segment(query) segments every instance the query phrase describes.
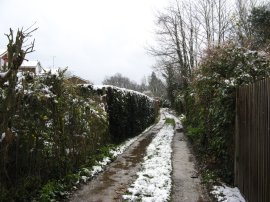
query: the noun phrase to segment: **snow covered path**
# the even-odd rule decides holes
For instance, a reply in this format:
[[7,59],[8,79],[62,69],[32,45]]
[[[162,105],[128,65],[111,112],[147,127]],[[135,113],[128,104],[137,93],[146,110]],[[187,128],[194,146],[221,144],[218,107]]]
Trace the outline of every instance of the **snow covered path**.
[[128,190],[129,193],[123,196],[124,199],[128,201],[156,202],[162,202],[166,201],[170,199],[171,185],[171,174],[172,170],[171,157],[172,152],[171,145],[172,140],[174,133],[174,129],[172,125],[165,125],[157,134],[156,136],[147,148],[146,155],[143,162],[141,171],[137,173],[138,177]]
[[98,175],[92,180],[75,193],[70,200],[74,202],[105,202],[122,201],[122,195],[126,193],[128,186],[134,181],[136,177],[136,173],[140,170],[142,161],[146,151],[147,146],[150,144],[154,136],[158,133],[165,123],[164,113],[165,112],[161,111],[161,117],[159,122],[151,129],[140,136],[137,141],[130,145],[122,154],[118,156],[116,160],[109,165],[106,170]]
[[195,159],[191,153],[184,135],[182,126],[178,118],[171,114],[172,113],[165,112],[165,117],[175,120],[176,125],[175,132],[171,125],[166,125],[158,132],[156,136],[150,144],[147,149],[141,171],[137,173],[137,180],[132,184],[128,190],[128,193],[122,197],[127,201],[131,201],[138,202],[136,201],[149,202],[164,202],[168,201],[177,202],[207,202],[211,200],[207,197],[206,197],[201,186],[200,179],[195,169],[194,161]]
[[[182,132],[180,131],[181,125],[178,119],[166,110],[162,109],[160,121],[152,128],[143,134],[120,155],[119,155],[115,161],[108,166],[106,170],[98,175],[74,194],[70,201],[76,202],[80,201],[93,202],[107,202],[130,201],[155,202],[164,202],[168,201],[177,202],[185,201],[192,202],[200,202],[207,201],[203,195],[199,179],[196,175],[192,154],[190,152]],[[174,119],[176,123],[176,133],[171,125],[164,124],[166,118]]]

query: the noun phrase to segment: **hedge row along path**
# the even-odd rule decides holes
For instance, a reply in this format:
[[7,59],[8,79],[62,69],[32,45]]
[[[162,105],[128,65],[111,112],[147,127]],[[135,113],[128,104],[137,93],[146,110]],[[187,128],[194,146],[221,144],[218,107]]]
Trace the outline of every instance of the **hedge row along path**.
[[[143,169],[145,161],[144,157],[148,154],[149,150],[148,146],[153,146],[152,142],[162,140],[158,140],[158,135],[164,135],[164,131],[171,132],[168,136],[171,136],[171,141],[169,144],[170,149],[172,149],[172,156],[170,164],[170,168],[172,165],[172,173],[169,182],[173,182],[169,187],[171,194],[171,201],[179,202],[182,201],[189,201],[199,202],[206,201],[201,188],[199,178],[195,176],[194,159],[190,152],[181,130],[181,126],[180,121],[166,110],[162,109],[159,122],[139,137],[137,141],[130,145],[124,153],[117,157],[115,161],[109,165],[105,171],[101,173],[87,184],[82,187],[78,191],[74,193],[70,200],[72,202],[113,202],[124,201],[123,196],[124,195],[130,194],[130,187],[134,188],[134,182],[138,181],[139,172]],[[174,131],[166,130],[166,126],[165,122],[166,118],[174,118],[176,121],[176,131],[174,136]],[[139,201],[167,201],[159,198],[151,198],[149,195]],[[138,201],[138,199],[129,200],[128,201]],[[160,193],[165,193],[161,189]],[[150,184],[145,187],[151,187]],[[139,190],[142,192],[145,190]],[[144,186],[139,186],[140,188]]]

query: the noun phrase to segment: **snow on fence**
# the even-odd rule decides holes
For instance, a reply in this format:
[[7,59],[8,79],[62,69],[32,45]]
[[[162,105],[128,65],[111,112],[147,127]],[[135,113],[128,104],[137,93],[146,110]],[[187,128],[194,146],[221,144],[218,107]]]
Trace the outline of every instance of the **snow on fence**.
[[257,82],[251,85],[240,87],[237,92],[236,108],[237,112],[236,121],[236,139],[235,144],[236,144],[235,167],[235,183],[248,201],[253,202],[270,202],[270,178],[269,174],[270,170],[270,96],[270,79],[266,79]]

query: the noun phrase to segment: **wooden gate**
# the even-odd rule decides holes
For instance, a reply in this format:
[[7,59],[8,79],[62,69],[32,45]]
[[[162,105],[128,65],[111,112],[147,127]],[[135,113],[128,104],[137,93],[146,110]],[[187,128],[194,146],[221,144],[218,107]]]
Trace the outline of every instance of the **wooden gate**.
[[237,90],[236,111],[236,129],[235,146],[236,150],[235,155],[235,185],[238,186],[244,196],[248,202],[270,202],[270,133],[269,135],[270,127],[270,79],[266,79],[250,85],[241,87]]

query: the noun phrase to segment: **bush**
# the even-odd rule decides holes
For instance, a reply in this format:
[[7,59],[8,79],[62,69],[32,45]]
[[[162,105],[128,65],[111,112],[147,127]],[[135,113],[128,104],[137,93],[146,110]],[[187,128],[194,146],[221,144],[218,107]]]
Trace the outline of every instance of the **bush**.
[[158,106],[153,99],[141,93],[130,90],[120,88],[111,86],[102,86],[96,90],[97,92],[106,99],[107,110],[108,114],[109,125],[109,129],[111,137],[114,143],[119,143],[128,138],[136,136],[149,126],[154,123],[155,119],[158,114]]
[[[111,143],[118,143],[130,137],[137,135],[154,122],[157,114],[154,101],[143,94],[114,87],[105,87],[98,90],[94,90],[92,85],[74,85],[65,80],[64,71],[59,71],[58,74],[47,73],[43,75],[36,76],[30,73],[19,74],[18,81],[16,87],[16,95],[18,99],[14,113],[15,114],[9,122],[9,127],[11,131],[9,139],[0,135],[0,201],[29,200],[33,197],[43,201],[47,201],[53,198],[58,198],[65,194],[65,190],[70,189],[78,180],[78,175],[71,173],[75,173],[84,165],[90,167],[97,160],[101,160],[105,155],[109,155],[109,148]],[[5,100],[7,92],[5,88],[0,88],[0,101]]]
[[190,87],[185,93],[185,103],[187,107],[186,118],[184,124],[188,131],[189,136],[194,143],[196,148],[200,153],[201,160],[207,165],[207,168],[216,170],[217,176],[223,178],[224,182],[233,183],[234,145],[234,132],[235,110],[235,101],[236,89],[238,86],[247,84],[264,78],[270,76],[270,69],[269,62],[263,54],[256,51],[250,51],[244,48],[240,48],[233,45],[225,45],[220,47],[216,47],[207,52],[199,67],[195,73],[193,81]]
[[[5,194],[4,199],[0,197],[0,201],[5,200],[20,200],[26,197],[25,200],[29,200],[29,197],[35,195],[38,189],[52,179],[56,180],[62,178],[77,169],[88,160],[88,157],[97,153],[97,149],[103,145],[109,143],[109,139],[107,115],[101,103],[96,101],[97,95],[88,92],[83,92],[75,86],[68,83],[64,76],[64,72],[60,71],[58,75],[49,73],[38,77],[27,73],[20,76],[16,89],[19,97],[15,113],[15,115],[9,123],[12,133],[14,139],[9,143],[5,137],[0,143],[0,169],[1,185],[0,196]],[[53,188],[53,182],[43,189],[48,190],[48,195],[51,193],[49,188]],[[0,97],[1,100],[5,97]]]
[[[77,180],[77,175],[72,173],[76,172],[83,164],[90,168],[92,163],[109,154],[109,150],[104,148],[109,148],[111,143],[118,143],[139,134],[148,126],[154,122],[158,112],[154,100],[140,93],[113,87],[105,87],[101,89],[94,90],[92,85],[74,85],[65,80],[64,71],[59,71],[58,74],[47,73],[43,75],[36,76],[30,73],[19,74],[16,89],[17,102],[14,115],[9,122],[9,127],[11,131],[9,138],[5,137],[1,134],[0,139],[0,201],[27,200],[40,194],[39,199],[45,201],[55,197],[59,197],[64,194],[65,189],[69,189]],[[5,107],[1,105],[2,101],[6,98],[6,88],[0,88],[0,107]]]

